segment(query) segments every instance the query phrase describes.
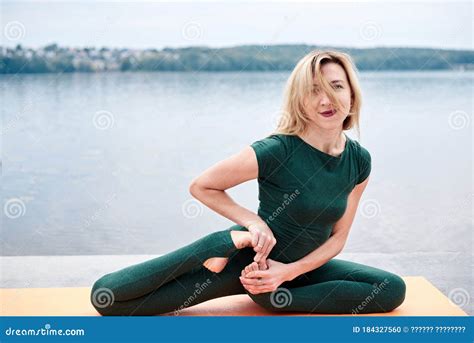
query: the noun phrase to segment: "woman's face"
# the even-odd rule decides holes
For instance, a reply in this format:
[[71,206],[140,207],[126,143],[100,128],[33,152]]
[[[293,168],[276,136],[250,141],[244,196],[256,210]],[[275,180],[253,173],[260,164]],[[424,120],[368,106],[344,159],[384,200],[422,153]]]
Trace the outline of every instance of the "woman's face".
[[[344,108],[335,112],[332,111],[336,110],[330,100],[318,84],[314,80],[313,85],[313,89],[309,97],[305,99],[303,106],[306,114],[315,125],[324,129],[333,129],[342,128],[342,125],[350,110],[351,102],[351,90],[344,69],[337,63],[330,62],[325,64],[320,68],[323,76],[332,86],[338,99]],[[334,112],[332,113],[326,114],[327,111]]]

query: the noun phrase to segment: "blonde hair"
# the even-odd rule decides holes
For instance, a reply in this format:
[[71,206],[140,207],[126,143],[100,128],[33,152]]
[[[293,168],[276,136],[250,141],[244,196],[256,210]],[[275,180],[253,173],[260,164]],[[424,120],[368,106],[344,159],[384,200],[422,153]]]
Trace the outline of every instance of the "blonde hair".
[[349,130],[355,126],[359,136],[360,134],[359,120],[361,105],[361,92],[357,76],[357,70],[350,56],[345,53],[334,51],[322,51],[316,50],[309,53],[299,60],[288,79],[286,85],[281,114],[276,131],[272,134],[283,134],[296,135],[304,132],[308,124],[309,120],[303,109],[303,100],[312,92],[313,88],[314,78],[321,87],[321,90],[325,92],[336,109],[340,109],[342,106],[338,100],[334,90],[330,84],[322,75],[321,68],[326,63],[336,63],[344,69],[348,80],[351,91],[351,106],[348,115],[343,123],[343,130]]

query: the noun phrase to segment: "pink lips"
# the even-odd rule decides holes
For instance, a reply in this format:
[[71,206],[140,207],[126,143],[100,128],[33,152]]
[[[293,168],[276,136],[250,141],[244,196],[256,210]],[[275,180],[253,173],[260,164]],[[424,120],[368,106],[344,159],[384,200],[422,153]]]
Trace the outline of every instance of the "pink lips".
[[330,117],[337,111],[333,110],[328,110],[330,111],[321,112],[320,114],[325,117]]

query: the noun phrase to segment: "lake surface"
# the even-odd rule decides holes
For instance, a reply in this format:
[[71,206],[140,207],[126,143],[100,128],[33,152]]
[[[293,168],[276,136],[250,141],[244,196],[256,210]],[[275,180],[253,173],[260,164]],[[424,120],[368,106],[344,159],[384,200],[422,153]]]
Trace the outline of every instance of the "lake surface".
[[[193,200],[188,189],[191,180],[211,165],[270,133],[275,125],[288,72],[228,73],[115,73],[91,74],[0,75],[3,126],[1,143],[3,176],[2,191],[4,201],[1,250],[3,256],[38,255],[75,255],[162,254],[184,245],[208,233],[230,227],[233,223]],[[374,72],[360,74],[364,99],[361,121],[361,143],[373,155],[371,179],[362,200],[344,252],[378,256],[390,254],[404,259],[394,269],[405,275],[425,275],[447,293],[456,288],[467,290],[469,296],[465,308],[472,305],[473,232],[472,209],[473,192],[472,183],[472,72]],[[254,180],[229,190],[230,195],[244,207],[257,211],[257,184]],[[356,132],[348,135],[357,139]]]

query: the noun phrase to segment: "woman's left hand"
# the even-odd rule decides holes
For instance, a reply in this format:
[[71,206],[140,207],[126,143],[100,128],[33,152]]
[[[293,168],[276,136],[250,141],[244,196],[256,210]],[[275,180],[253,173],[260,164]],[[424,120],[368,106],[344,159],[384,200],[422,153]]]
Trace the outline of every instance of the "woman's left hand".
[[242,270],[242,275],[239,277],[242,284],[250,293],[255,294],[270,292],[275,291],[283,282],[291,280],[289,267],[287,264],[272,260],[267,258],[266,262],[269,269],[263,270],[257,270],[251,271],[246,274]]

